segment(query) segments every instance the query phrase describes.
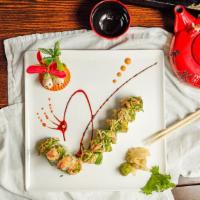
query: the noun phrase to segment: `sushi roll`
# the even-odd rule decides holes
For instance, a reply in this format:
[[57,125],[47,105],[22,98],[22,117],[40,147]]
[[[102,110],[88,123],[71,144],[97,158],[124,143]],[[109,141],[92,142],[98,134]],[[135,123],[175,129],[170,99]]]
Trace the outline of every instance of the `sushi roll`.
[[132,117],[129,112],[130,109],[125,108],[121,108],[121,109],[114,110],[113,113],[113,117],[114,119],[118,119],[120,121],[124,121],[131,122],[132,121]]
[[57,145],[58,145],[59,140],[58,138],[50,137],[49,138],[45,138],[39,141],[37,145],[37,149],[38,153],[44,155],[52,148]]
[[96,138],[92,140],[91,140],[90,144],[90,148],[92,152],[97,152],[101,153],[105,151],[105,146],[103,140],[99,139],[100,138]]
[[48,150],[46,154],[46,158],[49,162],[51,165],[55,165],[59,160],[60,159],[65,155],[65,149],[60,145],[56,145],[54,146]]
[[99,152],[100,153],[95,153],[90,150],[84,150],[81,156],[81,160],[85,163],[91,164],[95,164],[98,165],[102,163],[103,158],[103,154]]
[[129,97],[122,100],[120,104],[122,108],[123,107],[124,107],[128,109],[132,109],[136,112],[139,112],[143,110],[143,102],[141,97],[137,97],[131,96],[133,97]]
[[65,155],[62,159],[61,158],[57,164],[57,168],[71,175],[72,175],[76,174],[80,172],[82,168],[82,163],[81,159],[77,158],[77,157],[69,155]]
[[91,140],[90,144],[90,148],[92,152],[97,152],[101,153],[104,152],[108,152],[112,151],[112,143],[110,139],[106,138],[102,139],[98,138],[94,138],[96,139]]
[[106,125],[107,129],[108,129],[116,133],[120,132],[121,128],[121,126],[119,120],[113,119],[107,119],[106,121]]
[[115,132],[111,130],[103,130],[97,129],[96,132],[96,137],[101,139],[104,140],[106,139],[110,141],[111,143],[116,144],[117,140],[117,136],[116,132]]

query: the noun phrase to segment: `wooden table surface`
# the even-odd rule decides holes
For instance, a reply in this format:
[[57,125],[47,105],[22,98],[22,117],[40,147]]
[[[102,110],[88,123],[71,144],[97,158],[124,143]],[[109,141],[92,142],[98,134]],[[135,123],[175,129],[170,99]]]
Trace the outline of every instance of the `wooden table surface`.
[[[3,45],[3,40],[12,37],[29,34],[71,30],[85,28],[90,28],[88,22],[89,12],[92,7],[97,1],[95,0],[34,0],[0,0],[0,79],[1,83],[0,92],[0,108],[7,106],[7,65]],[[134,5],[127,6],[131,16],[131,26],[160,27],[164,28],[169,31],[173,31],[173,14],[172,10],[160,10],[149,8],[145,8]],[[200,178],[186,178],[180,177],[179,185],[173,190],[174,195],[176,200],[200,200]]]

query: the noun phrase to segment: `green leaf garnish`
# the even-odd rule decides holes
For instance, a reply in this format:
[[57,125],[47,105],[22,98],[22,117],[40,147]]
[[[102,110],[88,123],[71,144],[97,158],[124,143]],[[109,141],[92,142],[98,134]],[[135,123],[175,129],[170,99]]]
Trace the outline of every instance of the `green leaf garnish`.
[[44,54],[53,56],[53,52],[54,53],[52,49],[39,48],[39,51],[43,53]]
[[60,45],[59,41],[57,41],[54,46],[54,57],[56,57],[60,55],[61,55],[60,46]]
[[43,59],[44,63],[48,66],[50,64],[54,61],[54,58],[50,57],[44,57]]
[[142,188],[141,189],[144,194],[149,195],[153,193],[151,192],[162,192],[170,188],[174,188],[176,186],[175,184],[171,182],[171,177],[170,175],[162,174],[159,171],[159,167],[157,166],[153,166],[150,171],[152,172],[151,176],[145,186]]
[[57,70],[62,71],[65,69],[63,63],[62,64],[60,60],[57,56],[55,60],[56,60],[57,68]]
[[50,55],[48,56],[43,58],[44,63],[48,66],[49,65],[54,61],[56,62],[57,66],[57,70],[62,71],[64,71],[65,68],[63,63],[60,61],[59,57],[61,54],[60,44],[59,41],[57,41],[54,46],[54,49],[50,49],[40,48],[39,49],[40,52],[46,55]]

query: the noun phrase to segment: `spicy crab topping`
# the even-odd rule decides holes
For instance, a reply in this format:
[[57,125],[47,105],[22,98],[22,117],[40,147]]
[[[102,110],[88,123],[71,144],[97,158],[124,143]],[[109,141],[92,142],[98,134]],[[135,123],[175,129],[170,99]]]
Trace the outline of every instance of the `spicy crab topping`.
[[82,163],[80,159],[75,157],[76,156],[67,155],[65,156],[60,160],[59,161],[57,165],[57,168],[70,174],[77,174],[82,168]]
[[69,165],[70,166],[72,161],[72,157],[69,155],[64,156],[61,160],[60,159],[57,165],[57,168],[63,170],[61,171],[66,171],[67,169],[68,167],[69,169]]
[[111,130],[103,130],[97,129],[96,132],[96,137],[102,139],[102,140],[106,140],[106,139],[110,141],[111,143],[115,144],[117,140],[117,137],[116,132],[115,132]]
[[82,161],[86,163],[93,164],[101,164],[103,158],[103,154],[99,152],[97,153],[95,153],[90,150],[84,150],[81,156]]
[[128,108],[129,109],[133,109],[137,112],[142,111],[143,107],[143,102],[141,98],[142,97],[132,97],[134,96],[127,98],[122,100],[121,102],[121,106],[124,107]]
[[48,161],[52,164],[56,164],[57,161],[64,156],[65,152],[65,149],[60,145],[56,145],[52,148],[46,153],[46,157]]
[[46,154],[46,152],[52,148],[54,146],[58,144],[59,139],[57,138],[49,137],[51,138],[45,138],[39,141],[37,145],[37,149],[40,155],[41,154]]
[[56,148],[53,148],[49,150],[46,154],[47,159],[51,161],[55,161],[55,160],[59,159],[59,153]]

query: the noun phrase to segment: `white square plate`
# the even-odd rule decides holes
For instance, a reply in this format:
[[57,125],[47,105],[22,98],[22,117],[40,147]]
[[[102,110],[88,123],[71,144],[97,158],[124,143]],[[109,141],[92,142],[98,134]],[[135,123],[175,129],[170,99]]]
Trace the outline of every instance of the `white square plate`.
[[[107,51],[99,50],[62,50],[61,59],[67,66],[71,74],[71,79],[69,85],[63,90],[56,92],[52,92],[45,89],[41,86],[38,80],[38,75],[32,75],[25,73],[25,157],[26,172],[25,175],[26,183],[25,188],[29,190],[63,191],[78,190],[112,190],[135,189],[139,190],[145,184],[149,177],[149,172],[137,171],[137,175],[121,176],[117,169],[124,160],[125,152],[131,147],[141,146],[143,139],[157,131],[164,128],[164,82],[163,78],[164,70],[164,59],[163,52],[159,50],[111,50]],[[119,86],[134,74],[149,66],[157,61],[157,65],[141,74],[132,80],[118,91],[102,109],[94,120],[95,127],[99,127],[102,121],[106,119],[110,110],[117,107],[120,99],[130,96],[141,96],[144,103],[144,112],[137,113],[136,120],[130,124],[128,133],[119,133],[117,144],[113,145],[113,150],[109,153],[104,153],[103,163],[99,166],[98,165],[84,164],[81,173],[74,175],[69,175],[65,174],[49,164],[44,157],[38,155],[35,146],[38,141],[45,137],[59,137],[62,144],[68,148],[71,153],[78,151],[80,137],[86,125],[90,119],[90,115],[88,107],[84,98],[80,95],[75,96],[69,107],[66,118],[68,123],[67,138],[64,143],[60,132],[43,127],[37,118],[36,113],[42,113],[41,107],[48,113],[48,99],[50,96],[57,117],[62,118],[66,103],[71,94],[78,89],[84,89],[87,93],[91,102],[94,113],[103,101]],[[161,171],[165,171],[165,142],[162,141],[148,147],[152,156],[148,157],[148,166],[159,165]],[[29,65],[37,63],[35,51],[30,51],[25,53],[25,71]],[[117,77],[116,73],[120,71],[120,67],[124,64],[124,59],[129,56],[133,62],[127,66],[127,70],[123,72],[121,77]],[[111,82],[114,78],[118,81],[115,83]]]

